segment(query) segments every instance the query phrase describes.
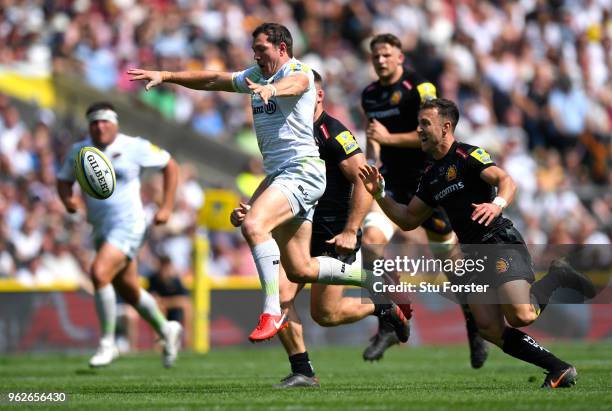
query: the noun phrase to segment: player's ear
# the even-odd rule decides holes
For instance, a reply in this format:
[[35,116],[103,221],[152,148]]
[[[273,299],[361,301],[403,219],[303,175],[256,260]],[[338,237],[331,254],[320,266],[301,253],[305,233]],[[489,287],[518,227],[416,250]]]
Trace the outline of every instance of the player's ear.
[[399,51],[399,56],[398,56],[400,64],[403,64],[405,59],[405,56],[402,50],[400,48]]
[[449,134],[452,130],[452,125],[450,121],[444,121],[442,126],[443,132],[444,135]]
[[279,46],[278,47],[279,51],[281,55],[286,54],[287,54],[287,46],[285,42],[280,42]]

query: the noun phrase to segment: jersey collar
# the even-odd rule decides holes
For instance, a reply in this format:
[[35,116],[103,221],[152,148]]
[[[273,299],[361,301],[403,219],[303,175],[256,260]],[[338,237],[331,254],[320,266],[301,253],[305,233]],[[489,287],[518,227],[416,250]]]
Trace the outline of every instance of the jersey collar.
[[314,127],[317,127],[321,125],[326,119],[328,115],[327,114],[325,110],[324,110],[316,121],[315,120]]

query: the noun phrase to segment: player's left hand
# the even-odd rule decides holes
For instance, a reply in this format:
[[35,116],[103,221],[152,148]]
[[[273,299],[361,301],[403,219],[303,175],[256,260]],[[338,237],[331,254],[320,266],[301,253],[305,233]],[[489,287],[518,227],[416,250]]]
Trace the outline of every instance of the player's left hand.
[[474,221],[478,220],[478,223],[487,226],[498,216],[502,213],[502,208],[495,204],[491,203],[486,203],[476,204],[472,203],[471,206],[475,208],[471,216],[472,220]]
[[359,171],[359,175],[367,191],[374,197],[379,196],[383,190],[384,192],[384,179],[377,168],[371,165],[366,164],[361,166]]
[[379,143],[380,144],[387,144],[389,137],[389,133],[386,127],[376,119],[372,119],[368,126],[366,130],[366,134],[367,138]]
[[274,96],[274,86],[267,84],[260,84],[252,82],[247,76],[246,81],[250,90],[255,94],[258,94],[264,102],[264,104],[267,104],[270,98]]
[[169,219],[171,214],[171,210],[163,209],[165,208],[160,208],[156,213],[154,217],[154,224],[157,225],[161,225],[166,223]]
[[131,76],[129,80],[132,81],[144,80],[147,81],[145,88],[147,91],[163,82],[163,76],[161,71],[152,71],[134,68],[127,70],[127,74]]
[[349,230],[342,232],[331,239],[326,241],[327,244],[335,244],[335,249],[338,254],[349,254],[354,251],[357,243],[357,233]]

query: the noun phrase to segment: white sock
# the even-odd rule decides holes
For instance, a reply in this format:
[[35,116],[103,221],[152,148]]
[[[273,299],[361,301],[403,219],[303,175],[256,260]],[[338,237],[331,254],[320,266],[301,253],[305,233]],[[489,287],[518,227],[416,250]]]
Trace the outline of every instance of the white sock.
[[101,340],[107,344],[114,343],[115,338],[116,314],[116,295],[112,284],[107,284],[107,285],[96,290],[95,291],[94,295],[96,310],[100,324],[101,330]]
[[139,301],[135,308],[136,308],[139,313],[155,330],[162,338],[164,335],[165,327],[168,321],[161,312],[153,296],[145,290],[141,288]]
[[348,285],[363,286],[361,265],[348,265],[334,258],[324,256],[320,256],[316,257],[319,262],[319,273],[317,283],[339,285]]
[[264,307],[263,312],[275,315],[281,315],[279,292],[280,258],[280,251],[277,244],[273,238],[252,248],[252,254],[256,265],[264,295]]

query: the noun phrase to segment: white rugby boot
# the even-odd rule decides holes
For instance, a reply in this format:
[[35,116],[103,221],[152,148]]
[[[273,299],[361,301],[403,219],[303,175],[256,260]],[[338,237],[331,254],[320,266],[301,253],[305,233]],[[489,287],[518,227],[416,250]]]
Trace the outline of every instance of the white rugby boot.
[[117,347],[113,341],[101,340],[97,350],[93,357],[89,361],[89,366],[93,368],[107,366],[120,355],[119,354]]
[[169,321],[164,328],[163,347],[162,360],[164,368],[169,368],[173,366],[177,358],[181,345],[181,340],[183,329],[182,325],[176,321]]

